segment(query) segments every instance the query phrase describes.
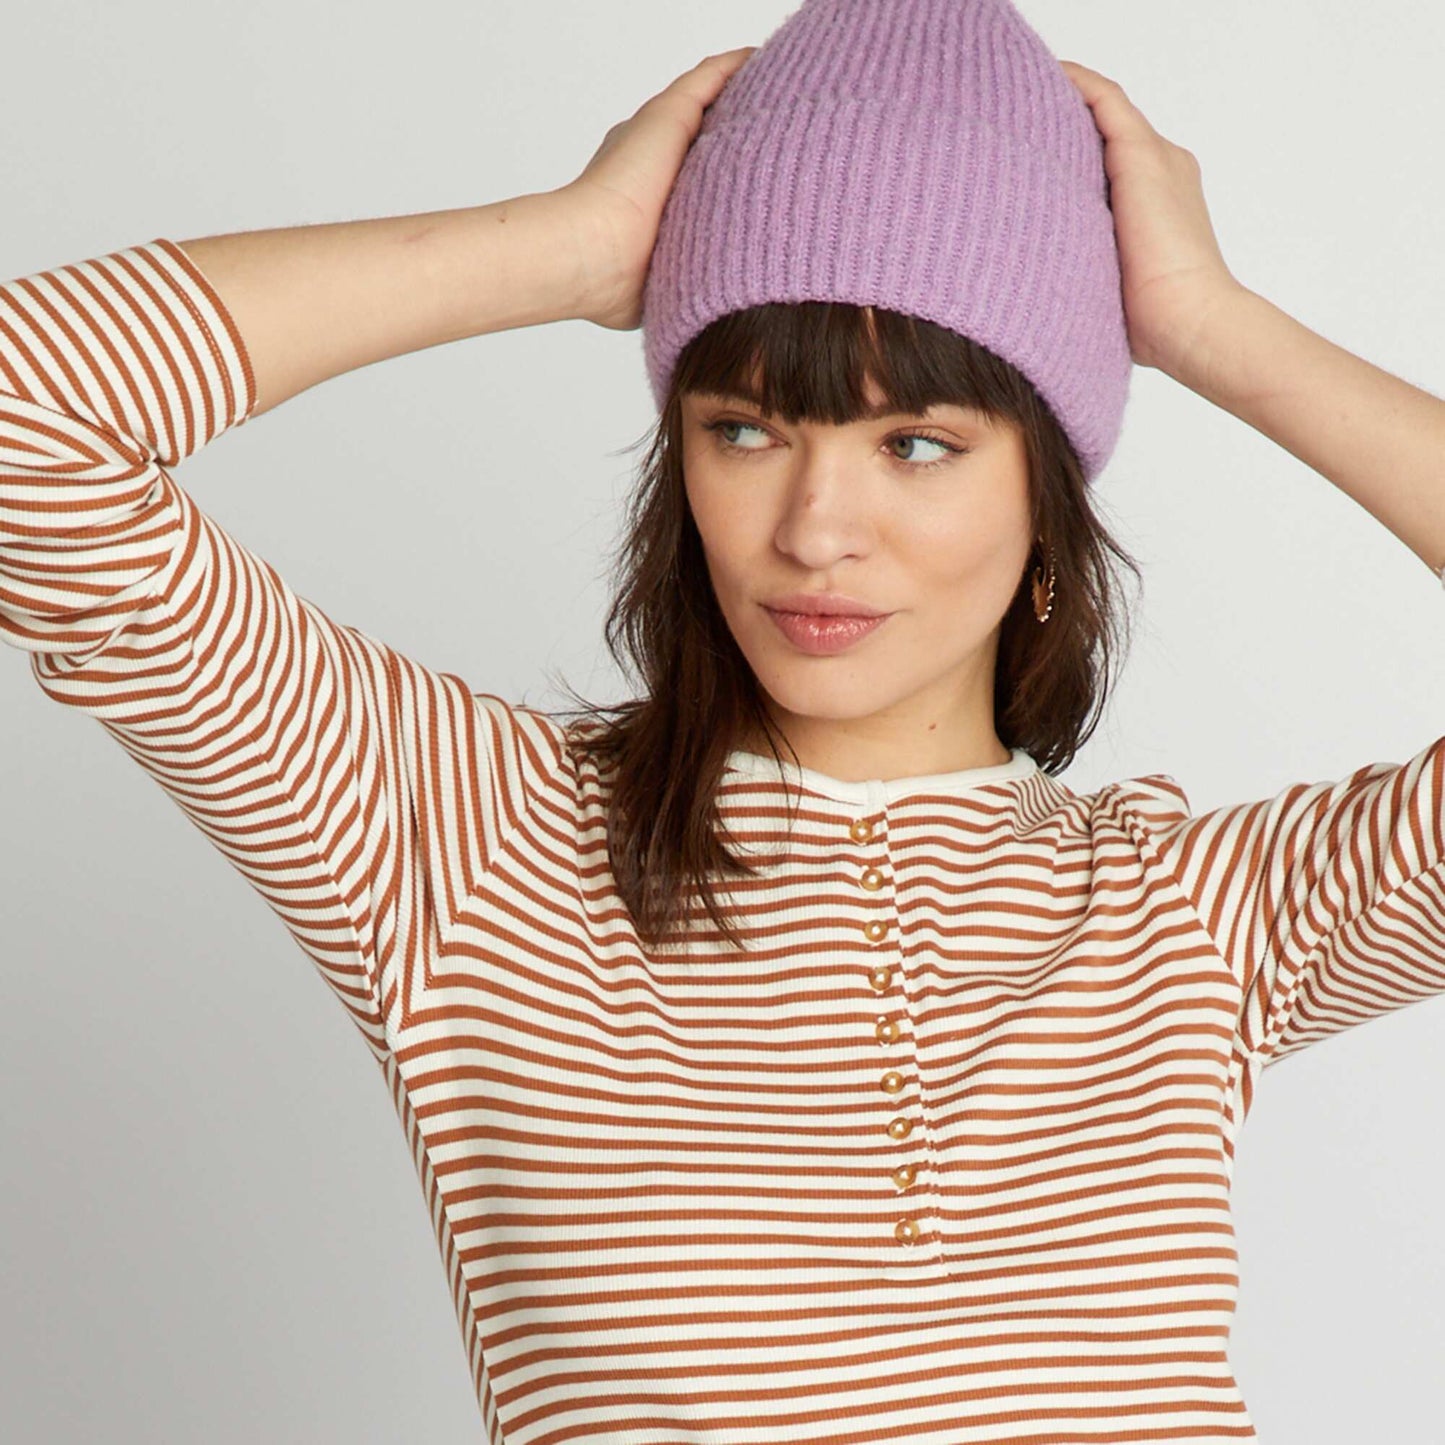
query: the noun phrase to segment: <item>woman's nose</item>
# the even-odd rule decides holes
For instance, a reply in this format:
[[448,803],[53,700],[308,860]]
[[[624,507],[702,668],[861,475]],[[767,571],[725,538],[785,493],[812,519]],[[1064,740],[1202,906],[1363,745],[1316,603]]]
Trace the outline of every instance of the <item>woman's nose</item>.
[[865,514],[865,501],[838,466],[815,462],[806,466],[789,489],[775,540],[777,545],[813,569],[823,568],[839,557],[859,554],[866,550],[872,527]]

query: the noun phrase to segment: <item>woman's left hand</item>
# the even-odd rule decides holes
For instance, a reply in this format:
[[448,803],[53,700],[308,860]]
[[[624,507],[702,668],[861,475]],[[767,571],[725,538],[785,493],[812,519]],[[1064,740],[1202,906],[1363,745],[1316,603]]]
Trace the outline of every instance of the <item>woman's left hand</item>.
[[1205,352],[1207,319],[1220,302],[1245,290],[1229,270],[1218,245],[1203,194],[1200,163],[1192,152],[1164,138],[1132,103],[1117,82],[1073,61],[1059,62],[1087,103],[1105,143],[1105,165],[1121,267],[1123,298],[1130,349],[1135,362],[1177,377],[1197,374]]

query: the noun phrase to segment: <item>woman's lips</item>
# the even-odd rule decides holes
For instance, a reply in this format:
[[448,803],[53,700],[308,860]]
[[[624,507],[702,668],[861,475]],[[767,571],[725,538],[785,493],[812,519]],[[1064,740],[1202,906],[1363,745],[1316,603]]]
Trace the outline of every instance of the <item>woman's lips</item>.
[[875,617],[841,616],[782,612],[766,607],[764,609],[786,638],[801,650],[814,655],[830,655],[844,651],[879,628],[892,614]]

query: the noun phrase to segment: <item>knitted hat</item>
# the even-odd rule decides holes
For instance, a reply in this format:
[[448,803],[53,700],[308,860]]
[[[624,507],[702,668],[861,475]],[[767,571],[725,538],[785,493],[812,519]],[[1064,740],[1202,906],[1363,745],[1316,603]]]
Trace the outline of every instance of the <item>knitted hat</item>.
[[720,315],[773,301],[830,300],[888,308],[925,319],[970,338],[1013,365],[1030,380],[1072,442],[1088,481],[1101,471],[1117,444],[1132,369],[1101,136],[1086,103],[1048,48],[1009,0],[805,0],[737,70],[705,114],[664,209],[643,296],[642,329],[647,375],[660,411],[679,352]]

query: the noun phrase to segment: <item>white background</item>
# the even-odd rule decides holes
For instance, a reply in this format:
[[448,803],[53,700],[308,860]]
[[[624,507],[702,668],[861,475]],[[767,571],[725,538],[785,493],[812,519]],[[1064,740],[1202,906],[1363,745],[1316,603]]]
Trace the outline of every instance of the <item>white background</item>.
[[[272,913],[97,724],[45,698],[19,653],[0,665],[0,966],[6,1030],[0,1130],[0,1434],[12,1441],[478,1441],[483,1432],[446,1283],[411,1161],[376,1069],[349,1020]],[[16,277],[149,240],[452,208],[557,187],[579,172],[609,127],[707,53],[764,40],[793,7],[775,0],[384,4],[257,0],[242,6],[52,0],[7,10],[0,276]],[[187,461],[178,478],[203,508],[330,614],[486,691],[550,708],[566,705],[548,670],[599,700],[623,695],[601,640],[606,560],[638,454],[622,452],[653,424],[639,337],[572,322],[471,339],[362,369],[302,395]],[[1445,593],[1420,560],[1341,492],[1260,434],[1156,372],[1138,369],[1116,456],[1096,484],[1109,522],[1146,571],[1133,648],[1103,726],[1063,778],[1077,792],[1159,770],[1179,778],[1197,811],[1412,755],[1445,730]],[[1286,3],[1022,0],[1021,9],[1057,54],[1114,76],[1160,131],[1197,153],[1221,245],[1236,276],[1323,335],[1437,395],[1445,390],[1443,14],[1435,7],[1292,0]],[[1445,1111],[1445,1008],[1433,1000],[1346,1032],[1268,1072],[1240,1143],[1234,1196],[1243,1285],[1230,1353],[1266,1445],[1434,1438],[1445,1333],[1440,1127]]]

